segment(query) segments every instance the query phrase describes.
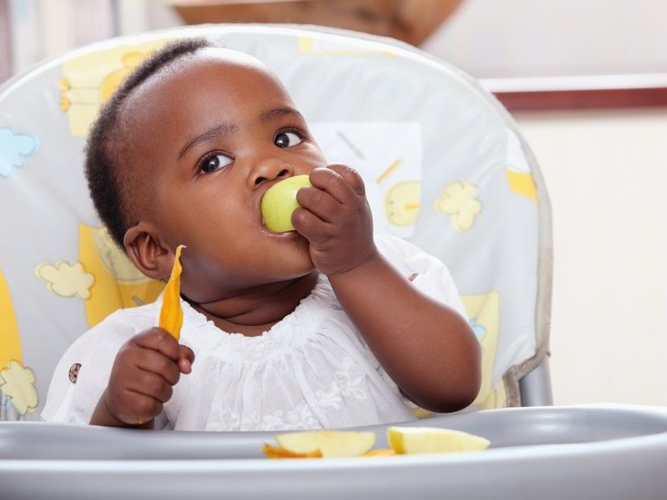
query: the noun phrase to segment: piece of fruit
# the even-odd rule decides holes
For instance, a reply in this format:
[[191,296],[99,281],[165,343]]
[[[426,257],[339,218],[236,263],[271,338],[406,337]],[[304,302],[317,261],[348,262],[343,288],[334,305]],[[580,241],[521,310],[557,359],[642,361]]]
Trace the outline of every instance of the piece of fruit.
[[165,288],[163,296],[163,300],[160,312],[159,323],[159,327],[164,329],[170,333],[176,340],[180,340],[180,332],[183,322],[183,313],[180,301],[180,278],[182,270],[180,259],[181,251],[185,246],[180,244],[177,248],[173,266],[169,280]]
[[487,448],[491,442],[482,437],[460,431],[447,429],[422,427],[389,427],[387,431],[389,444],[397,454],[441,453],[467,451],[481,451]]
[[303,454],[308,454],[319,450],[323,457],[355,457],[364,455],[373,447],[376,438],[374,432],[334,431],[308,431],[302,432],[282,434],[275,437],[282,449],[292,453]]
[[295,229],[291,221],[292,213],[300,206],[296,199],[297,192],[303,187],[308,187],[312,186],[308,175],[300,175],[291,177],[277,183],[267,190],[261,201],[261,211],[264,225],[270,230],[277,233],[291,231]]
[[296,453],[290,452],[280,447],[275,447],[269,444],[265,444],[261,451],[269,458],[321,458],[322,454],[319,450],[309,453]]
[[365,457],[376,457],[391,456],[395,456],[396,452],[392,449],[387,449],[384,448],[380,449],[372,450],[362,455]]

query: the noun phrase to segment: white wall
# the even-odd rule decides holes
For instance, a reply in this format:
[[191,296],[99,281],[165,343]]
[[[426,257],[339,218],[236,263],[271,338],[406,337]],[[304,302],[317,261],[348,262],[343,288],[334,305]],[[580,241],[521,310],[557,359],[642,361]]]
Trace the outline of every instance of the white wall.
[[[551,360],[555,404],[603,402],[667,405],[667,223],[662,221],[667,215],[667,109],[643,111],[520,113],[515,116],[544,171],[553,206],[555,260],[552,321]],[[635,73],[667,73],[667,0],[465,0],[459,10],[421,47],[477,77],[488,78]]]
[[477,77],[483,78],[628,73],[644,73],[667,72],[667,0],[465,0],[460,8],[424,45],[424,49],[458,66]]
[[12,56],[12,73],[22,72],[32,65],[45,59],[59,55],[76,47],[114,36],[115,32],[113,7],[110,0],[9,0],[8,9],[11,24]]
[[117,0],[118,7],[117,11],[119,19],[119,31],[121,35],[125,35],[155,30],[177,27],[185,24],[171,6],[167,0]]
[[77,47],[119,35],[124,35],[179,26],[183,24],[179,17],[167,3],[167,0],[8,0],[8,13],[11,25],[10,36],[12,44],[11,56],[12,62],[11,73],[18,73],[45,59],[60,55]]
[[667,109],[661,110],[517,114],[515,118],[537,157],[543,171],[552,202],[554,230],[555,260],[551,341],[552,352],[551,365],[555,404],[602,402],[667,405],[667,222]]

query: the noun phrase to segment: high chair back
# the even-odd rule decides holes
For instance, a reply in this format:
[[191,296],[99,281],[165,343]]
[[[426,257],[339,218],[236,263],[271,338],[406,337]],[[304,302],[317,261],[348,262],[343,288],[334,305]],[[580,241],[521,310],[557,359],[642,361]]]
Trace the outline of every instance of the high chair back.
[[[1,420],[38,419],[57,360],[76,338],[119,307],[132,307],[154,300],[163,286],[142,276],[112,242],[93,210],[82,169],[84,143],[91,123],[123,78],[153,51],[177,37],[205,36],[228,47],[247,52],[265,62],[284,81],[329,162],[349,163],[364,176],[377,231],[388,232],[408,240],[440,258],[448,266],[459,288],[471,325],[483,348],[483,385],[473,408],[487,408],[550,403],[548,372],[544,367],[521,392],[519,383],[542,362],[547,352],[551,280],[550,204],[537,165],[508,114],[499,103],[466,74],[407,45],[392,40],[344,31],[312,27],[256,25],[216,25],[177,29],[109,40],[79,49],[35,67],[0,86],[0,199],[3,215],[0,219],[0,378]],[[73,365],[67,375],[74,384],[79,366]]]

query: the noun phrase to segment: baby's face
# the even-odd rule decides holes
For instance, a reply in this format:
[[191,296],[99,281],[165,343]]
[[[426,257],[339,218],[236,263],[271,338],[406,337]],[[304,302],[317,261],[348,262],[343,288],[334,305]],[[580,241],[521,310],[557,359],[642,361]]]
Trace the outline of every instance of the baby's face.
[[219,299],[252,287],[302,276],[313,270],[306,240],[296,232],[273,234],[263,227],[260,209],[261,198],[267,189],[284,178],[309,173],[316,167],[326,165],[324,157],[286,91],[277,79],[252,58],[227,49],[204,49],[177,70],[149,81],[132,96],[125,113],[131,123],[133,168],[141,168],[155,195],[148,217],[166,246],[174,250],[179,243],[188,246],[182,257],[184,265],[183,292],[189,299],[200,303]]

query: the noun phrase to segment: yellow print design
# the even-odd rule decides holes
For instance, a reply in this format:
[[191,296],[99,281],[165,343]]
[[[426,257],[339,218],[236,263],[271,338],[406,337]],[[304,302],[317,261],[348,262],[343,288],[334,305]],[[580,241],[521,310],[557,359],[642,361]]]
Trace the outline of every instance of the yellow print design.
[[166,43],[167,39],[162,39],[131,46],[123,46],[104,49],[79,56],[64,62],[62,68],[63,74],[59,85],[61,110],[67,114],[71,136],[82,137],[87,136],[89,128],[96,118],[102,105],[108,100],[124,79],[128,75],[145,59]]
[[18,414],[22,416],[34,412],[37,408],[39,401],[37,389],[35,385],[36,380],[34,372],[23,365],[22,348],[18,324],[8,286],[1,271],[0,274],[0,390],[2,394],[3,410],[5,410],[5,403],[13,405]]
[[461,297],[470,324],[482,348],[482,384],[477,398],[473,404],[482,405],[491,398],[496,398],[492,380],[496,354],[499,328],[500,304],[500,294],[496,290],[485,294],[475,295],[467,295]]
[[90,297],[84,302],[87,321],[90,327],[94,326],[118,309],[138,306],[154,301],[164,288],[165,284],[148,278],[139,272],[124,253],[112,240],[106,228],[88,226],[82,223],[79,227],[79,258],[86,270],[94,276],[94,283],[90,290]]
[[77,297],[85,300],[90,297],[90,289],[94,282],[93,276],[85,271],[83,265],[78,262],[73,264],[60,260],[54,265],[47,263],[41,263],[35,268],[35,273],[38,278],[46,283],[48,290],[55,295],[67,298],[70,297]]
[[392,186],[385,194],[384,207],[385,214],[389,223],[395,226],[409,226],[414,225],[420,210],[421,202],[421,190],[419,181],[404,181]]
[[535,203],[538,203],[538,196],[536,184],[519,139],[513,132],[508,131],[507,152],[506,152],[508,163],[506,170],[507,183],[510,191],[517,195],[525,197]]
[[396,54],[388,50],[377,50],[373,49],[363,50],[343,40],[332,40],[316,39],[308,37],[299,37],[297,43],[298,50],[301,54],[308,55],[329,57],[344,56],[376,57],[379,56],[383,57],[396,58]]
[[477,199],[478,189],[474,184],[467,182],[455,182],[448,185],[444,190],[440,198],[435,201],[435,210],[447,214],[451,215],[451,224],[454,230],[461,232],[470,230],[474,224],[477,216],[482,212],[482,203]]

